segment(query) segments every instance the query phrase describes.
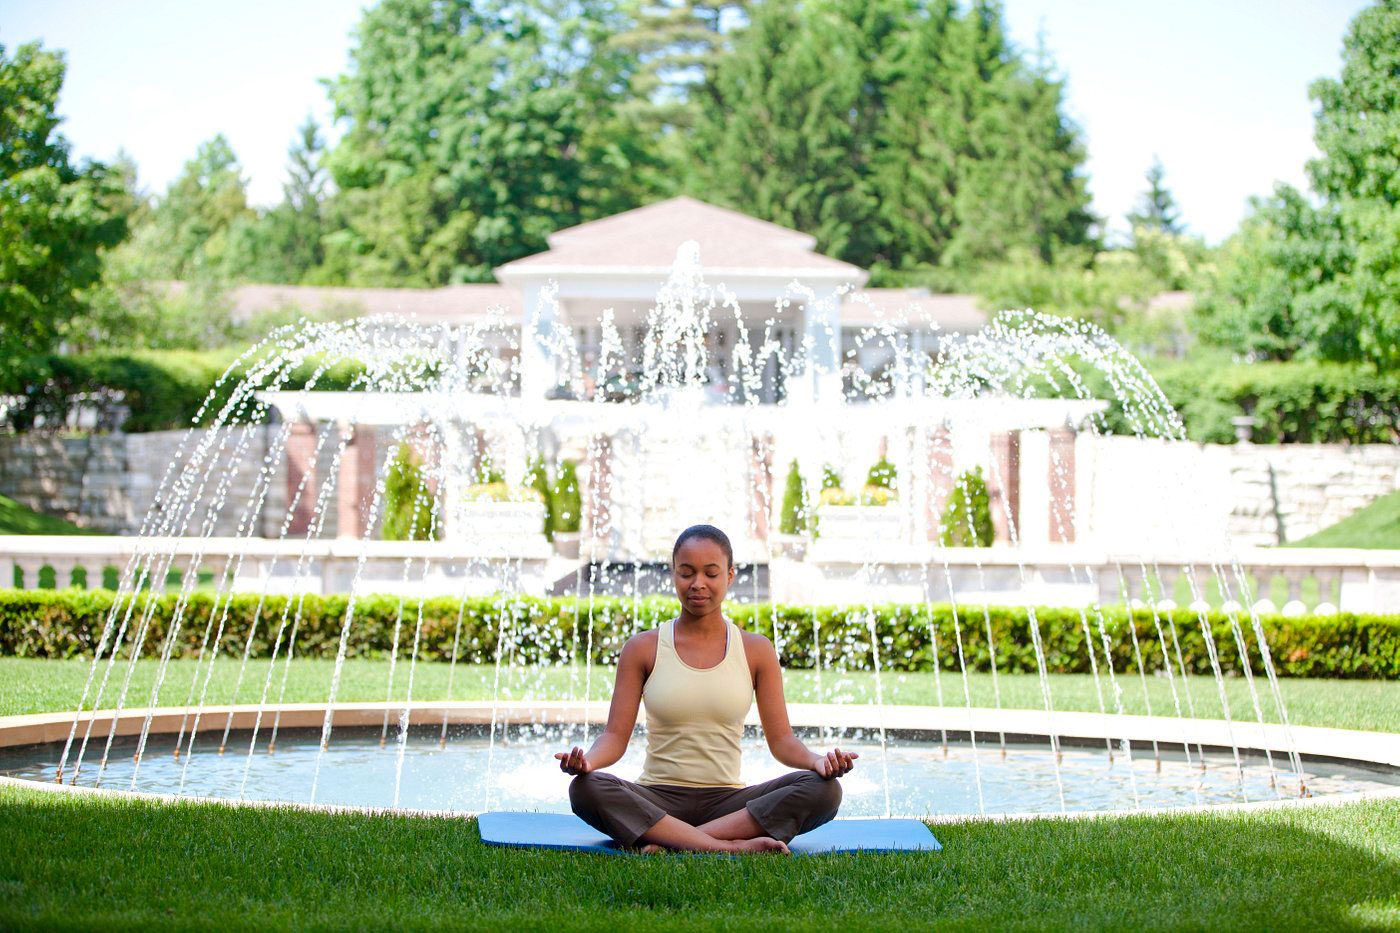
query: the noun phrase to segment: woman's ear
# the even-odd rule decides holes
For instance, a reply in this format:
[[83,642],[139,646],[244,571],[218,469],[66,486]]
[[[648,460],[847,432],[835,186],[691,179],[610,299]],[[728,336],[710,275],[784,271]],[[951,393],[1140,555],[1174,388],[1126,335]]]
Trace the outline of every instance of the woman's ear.
[[732,562],[731,562],[729,566],[728,575],[728,583],[731,584],[735,578],[736,573],[736,569]]

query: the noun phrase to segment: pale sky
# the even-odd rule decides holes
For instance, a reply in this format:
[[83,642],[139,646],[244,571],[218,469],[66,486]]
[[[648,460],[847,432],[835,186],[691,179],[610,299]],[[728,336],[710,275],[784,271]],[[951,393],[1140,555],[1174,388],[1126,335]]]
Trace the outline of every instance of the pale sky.
[[[1012,40],[1031,49],[1040,34],[1060,74],[1068,80],[1068,114],[1085,130],[1092,209],[1118,229],[1144,187],[1143,174],[1157,154],[1188,228],[1214,244],[1230,234],[1244,214],[1248,196],[1270,192],[1276,180],[1305,185],[1304,163],[1316,154],[1312,141],[1313,112],[1306,88],[1316,77],[1338,75],[1344,28],[1365,0],[1179,0],[1170,4],[1140,0],[1003,0]],[[329,127],[330,106],[319,80],[339,74],[347,62],[351,32],[367,0],[245,0],[238,4],[176,0],[0,0],[0,42],[10,55],[14,46],[32,39],[67,53],[68,71],[58,108],[76,155],[109,159],[122,147],[136,159],[141,186],[160,194],[202,142],[224,132],[242,163],[252,202],[266,207],[280,200],[289,147],[299,124],[310,113],[333,141],[341,129]]]

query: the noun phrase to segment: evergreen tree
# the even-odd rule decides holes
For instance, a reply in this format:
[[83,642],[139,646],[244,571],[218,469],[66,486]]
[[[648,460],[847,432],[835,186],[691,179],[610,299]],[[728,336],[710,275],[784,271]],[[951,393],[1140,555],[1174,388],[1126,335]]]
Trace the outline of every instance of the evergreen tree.
[[1183,232],[1180,222],[1180,216],[1174,198],[1165,185],[1165,170],[1159,158],[1155,157],[1145,176],[1149,188],[1142,195],[1136,208],[1127,214],[1127,219],[1134,235],[1134,241],[1138,240],[1140,230],[1179,236]]
[[960,13],[951,0],[770,1],[753,7],[751,24],[735,39],[734,50],[720,62],[693,139],[699,193],[757,216],[812,233],[823,251],[872,270],[880,281],[889,271],[949,266],[966,270],[1024,247],[1050,260],[1061,248],[1090,242],[1088,200],[1081,169],[1085,157],[1078,132],[1063,114],[1063,87],[1044,64],[1028,65],[1006,44],[999,6],[983,1]]
[[17,380],[34,377],[30,369],[39,356],[53,347],[73,321],[88,310],[89,290],[100,280],[102,252],[123,240],[134,205],[127,195],[122,171],[88,159],[78,166],[70,164],[68,140],[56,132],[60,121],[55,109],[66,69],[63,54],[43,50],[37,42],[18,46],[11,57],[0,44],[0,391],[11,389]]
[[288,150],[288,177],[283,186],[283,201],[252,221],[237,225],[231,233],[233,258],[230,264],[237,269],[239,279],[246,281],[297,284],[310,280],[324,261],[324,204],[326,197],[327,173],[320,163],[325,147],[318,125],[309,116],[298,130],[296,138]]
[[940,261],[946,266],[969,271],[1023,249],[1051,262],[1064,248],[1092,244],[1091,228],[1095,219],[1088,209],[1089,197],[1082,169],[1087,156],[1077,127],[1064,115],[1064,84],[1054,76],[1043,52],[1030,64],[1013,54],[1005,39],[998,5],[978,1],[964,21],[965,46],[973,60],[960,69],[964,86],[974,73],[978,78],[973,90],[962,93],[967,105],[968,147],[959,164],[954,210],[956,228]]
[[582,503],[577,476],[577,463],[572,460],[564,460],[559,465],[551,497],[554,504],[553,529],[555,533],[577,533],[581,526]]
[[820,2],[799,7],[789,2],[767,2],[754,8],[751,22],[719,65],[713,93],[704,99],[703,118],[694,136],[694,160],[703,195],[764,219],[811,233],[823,251],[860,263],[869,247],[851,245],[852,238],[870,235],[876,201],[862,183],[862,135],[874,110],[861,97],[876,88],[867,83],[851,28],[851,16],[859,15],[865,4],[854,4],[844,12],[836,4]]
[[667,128],[689,129],[697,122],[699,107],[697,96],[711,87],[718,62],[728,47],[725,27],[743,17],[748,0],[637,0],[632,24],[611,37],[609,44],[634,56],[639,66],[632,85],[633,99],[625,104],[638,115],[639,122],[650,131],[661,131]]
[[785,482],[784,496],[782,501],[779,531],[784,534],[793,535],[805,534],[809,527],[809,503],[806,489],[796,458],[791,463]]
[[351,69],[331,85],[337,118],[349,122],[346,132],[327,160],[338,189],[333,223],[341,225],[325,238],[327,261],[321,277],[361,285],[431,285],[490,280],[493,267],[543,248],[546,233],[641,203],[655,174],[648,142],[616,110],[628,95],[634,60],[605,41],[624,22],[610,0],[549,0],[524,6],[504,0],[385,0],[368,11],[357,29]]
[[225,281],[235,278],[237,261],[231,261],[231,233],[237,225],[255,220],[257,216],[247,204],[246,185],[236,155],[223,135],[219,134],[200,146],[150,212],[148,220],[134,231],[132,248],[148,257],[148,270],[157,277],[180,280]]
[[958,475],[940,520],[940,544],[945,547],[989,547],[993,543],[995,534],[991,514],[989,496],[980,466]]
[[391,459],[385,477],[383,494],[385,499],[382,532],[383,540],[429,540],[441,537],[441,527],[433,522],[432,511],[433,497],[425,479],[420,461],[409,442],[401,442]]
[[549,540],[553,541],[554,525],[554,506],[551,485],[549,481],[543,456],[537,455],[531,459],[527,468],[523,485],[536,491],[540,496],[545,507],[544,534]]

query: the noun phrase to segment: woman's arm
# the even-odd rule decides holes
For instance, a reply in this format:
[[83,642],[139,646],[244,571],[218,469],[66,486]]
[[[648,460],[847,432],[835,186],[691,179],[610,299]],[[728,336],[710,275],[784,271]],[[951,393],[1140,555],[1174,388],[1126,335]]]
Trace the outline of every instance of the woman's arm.
[[782,672],[775,649],[767,638],[754,635],[746,637],[745,650],[752,660],[756,698],[760,720],[770,751],[778,761],[790,767],[812,770],[825,778],[839,777],[850,770],[858,754],[842,752],[837,748],[823,756],[813,752],[793,733],[788,715],[782,682]]
[[634,729],[645,679],[648,650],[644,640],[655,635],[652,631],[629,638],[619,657],[615,684],[606,725],[586,754],[579,746],[566,753],[556,753],[554,757],[560,761],[561,770],[571,774],[580,774],[608,766],[619,760],[625,752]]

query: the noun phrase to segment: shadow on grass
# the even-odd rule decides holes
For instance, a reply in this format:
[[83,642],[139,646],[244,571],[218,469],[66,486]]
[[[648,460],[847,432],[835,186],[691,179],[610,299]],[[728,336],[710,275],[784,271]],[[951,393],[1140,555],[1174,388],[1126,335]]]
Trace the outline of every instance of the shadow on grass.
[[1251,814],[1189,815],[937,827],[944,853],[728,860],[671,857],[631,858],[486,847],[469,820],[343,815],[71,798],[0,788],[0,928],[145,926],[293,928],[363,926],[443,928],[508,924],[557,928],[648,926],[754,929],[810,923],[844,929],[917,925],[1063,927],[1094,926],[1367,927],[1400,921],[1400,802]]

